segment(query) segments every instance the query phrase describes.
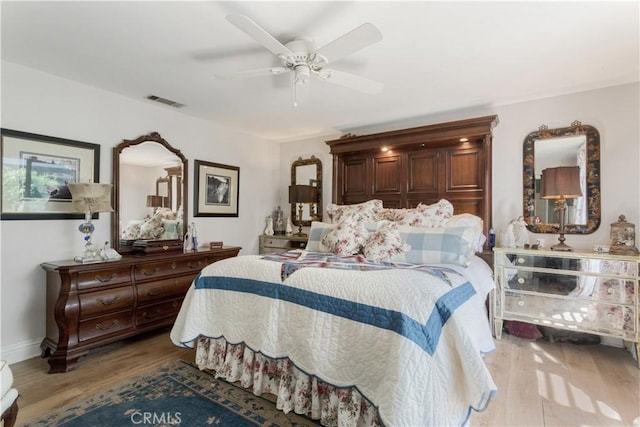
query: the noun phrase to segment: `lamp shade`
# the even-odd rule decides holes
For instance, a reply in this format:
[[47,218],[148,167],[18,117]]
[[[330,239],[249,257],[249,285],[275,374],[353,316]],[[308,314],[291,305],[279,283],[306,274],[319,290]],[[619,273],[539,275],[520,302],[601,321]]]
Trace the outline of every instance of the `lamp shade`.
[[552,199],[563,200],[577,198],[582,196],[582,192],[580,184],[580,168],[577,166],[563,166],[561,167],[549,168],[542,170],[540,197],[543,199]]
[[71,183],[67,184],[72,196],[72,202],[74,209],[78,212],[85,212],[90,211],[91,213],[100,212],[109,212],[113,211],[111,204],[111,192],[112,184],[88,183]]
[[168,197],[164,196],[152,195],[147,195],[146,198],[146,206],[155,208],[168,206]]
[[293,185],[289,187],[289,203],[313,203],[317,202],[317,187],[309,185]]

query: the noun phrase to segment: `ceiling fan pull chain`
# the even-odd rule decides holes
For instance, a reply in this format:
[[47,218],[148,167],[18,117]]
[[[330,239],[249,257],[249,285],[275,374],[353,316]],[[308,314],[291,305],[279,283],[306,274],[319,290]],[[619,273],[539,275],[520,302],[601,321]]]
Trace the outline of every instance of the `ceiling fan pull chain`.
[[292,103],[294,108],[298,106],[297,101],[297,86],[295,73],[293,73],[292,76],[293,81],[292,84]]

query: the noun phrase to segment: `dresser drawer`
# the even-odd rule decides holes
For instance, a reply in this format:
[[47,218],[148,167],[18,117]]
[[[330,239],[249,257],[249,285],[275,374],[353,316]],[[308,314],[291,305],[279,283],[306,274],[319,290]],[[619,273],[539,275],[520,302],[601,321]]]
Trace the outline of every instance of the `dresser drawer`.
[[208,264],[207,256],[203,255],[202,257],[188,259],[182,260],[184,259],[162,261],[137,265],[134,268],[134,276],[136,281],[144,281],[169,276],[185,274],[192,272],[196,274],[204,267]]
[[307,242],[301,241],[296,241],[281,239],[265,238],[263,242],[264,249],[282,249],[286,251],[292,249],[304,249]]
[[196,275],[198,274],[193,274],[179,277],[160,280],[159,281],[143,283],[136,286],[137,292],[137,300],[138,304],[142,304],[176,295],[179,296],[184,296]]
[[133,307],[134,301],[134,294],[133,287],[129,286],[109,289],[107,290],[84,293],[79,296],[80,306],[80,315],[81,319]]
[[172,300],[156,304],[146,306],[138,308],[136,312],[136,325],[138,326],[164,319],[174,318],[178,314],[183,298],[178,298]]
[[517,320],[531,321],[547,326],[590,331],[597,333],[605,333],[627,339],[635,339],[636,332],[635,327],[635,311],[634,306],[592,301],[586,299],[568,298],[559,298],[522,293],[506,290],[503,308],[505,318]]
[[80,322],[79,329],[79,341],[84,341],[96,338],[101,338],[106,335],[130,329],[133,327],[133,310],[128,310],[126,311],[120,312],[87,320]]
[[77,273],[77,285],[79,290],[98,286],[113,285],[124,283],[129,283],[131,280],[131,269],[128,265],[111,269],[104,269],[97,271],[86,271]]

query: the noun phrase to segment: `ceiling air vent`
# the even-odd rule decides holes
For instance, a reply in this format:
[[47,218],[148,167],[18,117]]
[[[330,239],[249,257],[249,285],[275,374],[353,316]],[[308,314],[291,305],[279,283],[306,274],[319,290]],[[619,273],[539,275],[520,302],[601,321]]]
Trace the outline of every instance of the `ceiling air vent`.
[[153,95],[149,95],[148,97],[147,95],[147,99],[167,105],[177,108],[183,107],[185,105],[168,99]]

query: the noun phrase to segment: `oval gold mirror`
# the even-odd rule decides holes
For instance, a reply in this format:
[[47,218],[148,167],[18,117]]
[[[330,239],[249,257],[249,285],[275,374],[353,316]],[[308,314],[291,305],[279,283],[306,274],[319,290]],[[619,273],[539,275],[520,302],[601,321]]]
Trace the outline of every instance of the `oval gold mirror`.
[[156,132],[130,140],[125,140],[113,149],[114,211],[112,229],[112,239],[117,250],[122,253],[131,252],[135,240],[182,240],[186,229],[185,223],[187,208],[187,168],[188,162],[180,150],[173,147]]
[[294,193],[299,194],[310,193],[306,191],[290,193],[291,213],[292,223],[297,226],[310,226],[312,221],[322,221],[322,164],[321,160],[312,155],[310,159],[304,159],[300,158],[292,163],[291,170],[291,186],[297,186],[298,188],[307,187],[314,187],[312,193],[315,202],[311,203],[306,200],[299,200],[303,203],[298,203],[292,199]]
[[541,197],[541,179],[543,170],[561,167],[579,167],[580,197],[566,200],[565,234],[588,234],[598,230],[601,220],[600,157],[600,135],[594,127],[575,121],[568,128],[549,129],[542,125],[539,130],[528,134],[523,143],[523,215],[528,229],[535,233],[559,233],[559,213],[553,200]]

